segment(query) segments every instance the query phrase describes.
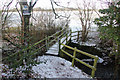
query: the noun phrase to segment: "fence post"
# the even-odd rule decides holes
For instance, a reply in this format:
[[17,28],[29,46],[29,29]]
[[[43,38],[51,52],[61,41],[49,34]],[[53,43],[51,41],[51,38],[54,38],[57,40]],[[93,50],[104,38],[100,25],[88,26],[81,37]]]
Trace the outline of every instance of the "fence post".
[[75,46],[74,50],[72,62],[72,67],[74,67],[74,62],[76,55],[76,50],[77,48]]
[[91,74],[92,78],[94,78],[96,69],[98,58],[95,58],[94,60],[94,64],[93,65],[95,69],[92,69],[92,73]]
[[48,50],[48,37],[46,35],[46,50]]
[[71,43],[72,32],[70,28],[70,41]]
[[49,49],[49,39],[50,37],[48,35],[47,40],[47,46]]
[[66,43],[67,45],[68,36],[68,32],[66,30]]
[[78,34],[77,41],[79,41],[79,35],[80,31],[78,31]]
[[58,54],[60,54],[61,45],[61,41],[59,37],[58,36],[58,41],[59,49]]

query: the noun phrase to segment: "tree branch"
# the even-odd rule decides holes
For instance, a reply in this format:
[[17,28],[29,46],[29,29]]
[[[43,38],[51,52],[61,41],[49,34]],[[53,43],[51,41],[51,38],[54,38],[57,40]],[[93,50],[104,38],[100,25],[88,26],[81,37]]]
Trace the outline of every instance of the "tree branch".
[[6,6],[8,7],[12,4],[13,0],[11,0],[11,2]]
[[[3,6],[2,13],[2,18],[1,16],[2,24],[2,30],[8,17],[9,7],[12,3],[13,1],[13,0],[9,2],[7,6],[5,5]],[[6,15],[6,13],[7,13],[7,14]]]
[[62,17],[64,17],[68,19],[70,16],[70,15],[66,17],[67,16],[59,15],[57,14],[54,8],[53,2],[54,3],[58,6],[65,8],[65,7],[58,4],[56,4],[58,3],[53,0],[50,0],[53,12],[55,15],[55,19]]
[[11,43],[10,44],[14,45],[15,46],[20,49],[20,46],[14,43],[8,39],[4,37],[4,41],[5,39],[6,41]]
[[[38,0],[36,0],[32,6],[32,9],[34,7]],[[31,0],[31,1],[32,1],[33,0]]]
[[19,2],[17,2],[15,6],[18,13],[22,21],[22,16],[19,11],[17,7],[17,6]]

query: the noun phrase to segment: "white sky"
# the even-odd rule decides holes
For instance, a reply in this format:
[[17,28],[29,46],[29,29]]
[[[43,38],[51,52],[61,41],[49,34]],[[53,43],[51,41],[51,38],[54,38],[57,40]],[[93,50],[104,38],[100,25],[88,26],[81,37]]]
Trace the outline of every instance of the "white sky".
[[[37,5],[36,3],[35,7],[39,7],[47,9],[45,8],[51,8],[51,5],[50,0],[38,0]],[[59,3],[63,6],[68,6],[68,2],[70,2],[69,5],[69,7],[75,7],[76,6],[75,2],[76,4],[76,0],[54,0],[55,1],[61,2]],[[104,2],[102,1],[110,1],[108,0],[85,0],[88,1],[93,1],[94,3],[95,5],[96,3],[97,8],[101,8],[101,4],[102,5],[102,7]],[[0,0],[0,7],[1,5],[4,6],[2,5],[9,2],[12,0]],[[17,0],[14,0],[11,6],[11,8],[15,8],[15,5]],[[81,3],[84,1],[82,0],[77,0],[77,1]],[[27,0],[28,2],[31,0]],[[57,7],[56,5],[55,8]],[[36,0],[32,0],[34,1]],[[1,10],[1,6],[0,8]]]

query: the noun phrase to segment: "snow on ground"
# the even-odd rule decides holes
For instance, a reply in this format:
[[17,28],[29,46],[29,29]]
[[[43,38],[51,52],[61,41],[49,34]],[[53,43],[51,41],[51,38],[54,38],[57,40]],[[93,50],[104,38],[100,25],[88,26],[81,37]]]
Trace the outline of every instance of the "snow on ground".
[[59,46],[58,42],[57,42],[52,46],[51,46],[47,52],[45,53],[50,54],[58,55],[59,48],[58,50]]
[[[90,31],[88,34],[88,40],[86,42],[82,42],[81,39],[79,41],[73,40],[71,41],[74,43],[79,43],[80,45],[91,46],[96,46],[100,41],[99,36],[99,32],[94,31]],[[74,33],[74,35],[77,35],[77,33]],[[76,37],[71,38],[74,39],[78,37]],[[81,37],[81,36],[80,35],[80,37]]]
[[45,78],[43,77],[50,78],[90,78],[87,74],[83,72],[79,69],[76,67],[72,67],[71,65],[72,63],[62,58],[53,56],[39,56],[37,60],[40,62],[41,62],[41,63],[37,65],[32,67],[32,70],[39,75],[42,75],[38,77]]
[[[76,67],[72,67],[72,65],[71,67],[72,63],[62,58],[53,56],[39,56],[37,59],[38,62],[40,62],[40,64],[36,64],[36,66],[30,66],[32,67],[31,71],[34,72],[29,74],[30,78],[90,78],[91,80],[91,77],[85,73],[81,71],[81,70]],[[23,78],[27,77],[27,74],[23,73],[23,71],[25,71],[28,66],[25,67],[19,66],[19,68],[16,68],[15,72],[11,72],[13,71],[13,69],[9,69],[9,67],[7,65],[3,64],[1,64],[3,72],[2,72],[0,77],[9,78],[13,78],[11,77],[17,76],[19,78]]]

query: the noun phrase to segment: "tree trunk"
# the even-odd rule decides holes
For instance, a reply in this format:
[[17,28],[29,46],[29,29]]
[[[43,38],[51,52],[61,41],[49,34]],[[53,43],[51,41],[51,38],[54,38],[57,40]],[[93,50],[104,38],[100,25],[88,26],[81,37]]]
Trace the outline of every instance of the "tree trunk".
[[27,16],[24,16],[24,22],[25,20],[24,24],[25,22],[24,27],[24,36],[25,40],[24,38],[24,43],[27,47],[29,44],[29,18],[31,17]]
[[82,26],[82,42],[85,42],[86,40],[87,35],[86,26]]
[[29,33],[29,20],[30,16],[24,16],[23,14],[23,10],[21,5],[22,20],[21,19],[22,24],[20,25],[22,25],[21,32],[21,42],[23,46],[28,46],[29,42],[28,41],[29,35],[28,37]]

